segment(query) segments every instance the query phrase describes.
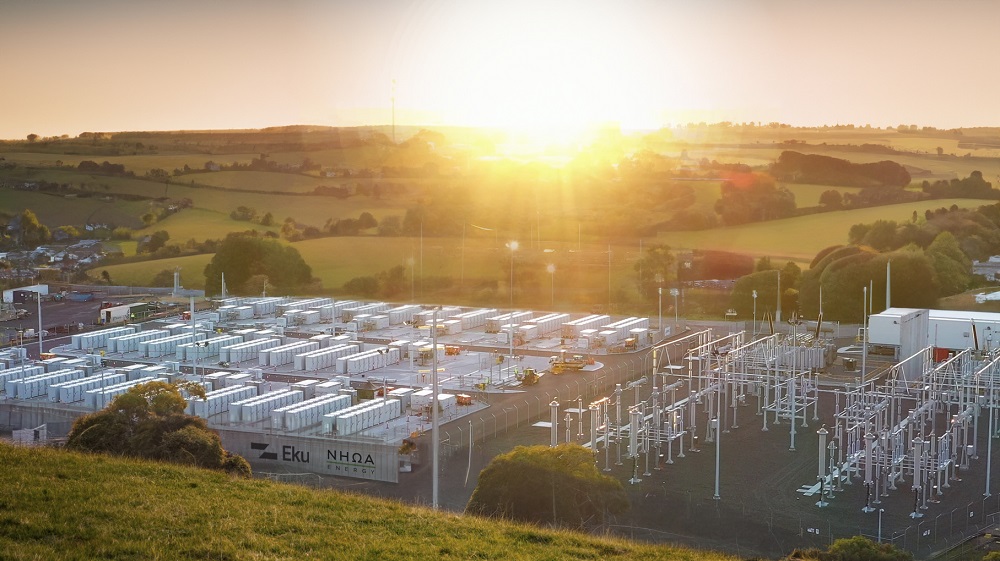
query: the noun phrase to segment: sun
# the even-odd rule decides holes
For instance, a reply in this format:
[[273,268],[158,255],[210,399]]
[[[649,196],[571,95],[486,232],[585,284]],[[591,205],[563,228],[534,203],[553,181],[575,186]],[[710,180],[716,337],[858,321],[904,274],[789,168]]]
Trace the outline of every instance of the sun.
[[436,35],[413,41],[404,56],[403,72],[408,76],[399,82],[414,92],[412,106],[432,107],[444,124],[495,127],[524,132],[551,142],[560,142],[603,124],[614,123],[626,129],[656,129],[663,125],[663,108],[677,104],[675,92],[663,86],[662,73],[670,74],[669,57],[663,53],[652,59],[632,20],[623,17],[611,2],[598,9],[581,10],[576,3],[554,1],[527,5],[522,3],[475,4],[475,9],[450,11],[438,20],[439,13],[426,16],[442,22]]

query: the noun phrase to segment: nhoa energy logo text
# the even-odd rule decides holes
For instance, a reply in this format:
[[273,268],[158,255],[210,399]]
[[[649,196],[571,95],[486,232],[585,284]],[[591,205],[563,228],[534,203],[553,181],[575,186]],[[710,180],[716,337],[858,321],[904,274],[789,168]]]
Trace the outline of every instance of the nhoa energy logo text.
[[373,475],[375,471],[375,463],[371,454],[365,454],[357,452],[351,452],[344,450],[327,450],[327,455],[326,460],[328,468],[335,473],[343,473],[367,475]]

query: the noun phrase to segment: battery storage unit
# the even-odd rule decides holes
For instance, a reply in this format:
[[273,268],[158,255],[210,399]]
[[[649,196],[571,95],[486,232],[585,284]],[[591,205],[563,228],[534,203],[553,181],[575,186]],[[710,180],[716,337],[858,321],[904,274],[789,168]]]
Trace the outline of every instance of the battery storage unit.
[[115,385],[127,381],[124,374],[109,374],[92,376],[54,384],[48,387],[48,397],[50,402],[73,403],[83,401],[87,391]]
[[216,414],[228,412],[230,404],[236,402],[249,399],[257,396],[257,388],[253,386],[234,386],[232,387],[224,388],[206,393],[205,398],[189,398],[189,413],[206,419]]
[[170,332],[163,330],[149,330],[131,334],[109,337],[107,340],[107,353],[123,353],[138,352],[140,342],[166,337]]
[[593,314],[579,319],[568,321],[562,324],[561,333],[561,337],[566,338],[576,338],[584,336],[583,330],[596,330],[610,321],[610,316],[601,314]]
[[8,398],[25,399],[30,399],[42,396],[47,394],[49,386],[53,384],[77,379],[85,377],[83,371],[76,369],[63,369],[9,381],[5,383],[6,394]]
[[276,409],[271,413],[272,429],[294,431],[322,422],[323,415],[345,409],[351,406],[350,396],[331,394],[322,394],[317,397],[295,404]]
[[78,350],[84,350],[97,349],[106,347],[108,338],[116,336],[136,333],[137,329],[133,326],[121,326],[80,334],[75,334],[71,336],[71,348]]
[[86,391],[84,401],[86,405],[92,409],[99,410],[107,406],[114,398],[128,391],[130,388],[140,384],[151,382],[167,382],[167,378],[158,378],[150,376],[124,382],[111,386],[107,386]]
[[348,408],[338,412],[325,414],[322,418],[324,434],[334,432],[340,435],[350,435],[392,420],[400,416],[401,412],[400,400],[394,399],[376,398]]
[[37,366],[22,366],[0,370],[0,389],[6,391],[6,385],[8,381],[13,381],[22,379],[27,377],[34,376],[45,373],[44,367],[36,365]]
[[293,390],[278,390],[244,400],[231,403],[229,409],[229,419],[231,423],[251,423],[259,421],[269,416],[274,409],[303,401],[303,395],[301,391]]

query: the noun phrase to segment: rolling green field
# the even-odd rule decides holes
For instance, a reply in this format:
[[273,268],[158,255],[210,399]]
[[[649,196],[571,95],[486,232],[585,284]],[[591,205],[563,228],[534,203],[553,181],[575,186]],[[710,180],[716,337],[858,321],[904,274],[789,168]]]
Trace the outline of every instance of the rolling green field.
[[344,182],[340,179],[315,178],[297,174],[260,171],[220,171],[215,172],[187,175],[178,179],[192,179],[200,184],[210,185],[228,189],[236,189],[269,192],[283,192],[306,193],[311,192],[318,186],[336,186]]
[[54,228],[63,225],[80,225],[88,223],[109,223],[134,227],[142,224],[138,217],[149,207],[146,201],[120,201],[110,202],[97,197],[83,198],[46,194],[37,192],[4,190],[0,196],[0,213],[16,214],[27,208],[33,210],[42,222]]
[[276,232],[280,230],[279,226],[266,227],[250,222],[233,220],[225,213],[195,208],[186,210],[173,214],[158,222],[148,227],[134,231],[134,237],[138,238],[162,230],[167,231],[170,235],[169,244],[182,244],[191,239],[200,242],[208,239],[222,239],[229,233],[234,231],[255,230],[261,232],[271,231]]
[[909,221],[914,210],[922,217],[925,210],[956,205],[961,208],[972,208],[993,203],[997,201],[966,199],[944,199],[833,212],[703,231],[661,233],[657,240],[674,248],[713,249],[758,255],[767,255],[799,261],[810,261],[819,250],[834,245],[847,243],[847,234],[851,225],[859,223],[871,223],[880,219],[901,222]]
[[[250,229],[276,231],[287,217],[303,226],[323,227],[328,220],[355,218],[367,211],[377,219],[399,216],[442,193],[466,180],[461,178],[408,178],[398,179],[322,178],[307,175],[251,171],[210,172],[169,177],[169,182],[81,173],[72,168],[82,159],[119,163],[140,176],[149,169],[203,168],[205,162],[246,162],[259,155],[245,137],[234,145],[226,135],[181,133],[138,136],[132,142],[155,143],[161,153],[111,157],[28,152],[25,144],[0,146],[0,155],[19,166],[0,172],[0,181],[49,181],[90,191],[94,196],[73,198],[5,189],[0,200],[0,212],[12,214],[31,207],[47,225],[105,222],[135,228],[136,238],[166,229],[172,244],[223,238],[227,233]],[[517,254],[518,286],[540,293],[547,281],[594,295],[616,291],[633,294],[639,242],[624,235],[612,242],[610,265],[607,240],[631,228],[661,224],[680,208],[672,198],[649,202],[638,196],[616,205],[589,194],[586,181],[602,181],[575,177],[561,169],[510,162],[492,167],[476,168],[469,180],[481,181],[481,190],[469,199],[439,206],[449,212],[463,212],[465,223],[488,229],[471,231],[463,251],[461,238],[425,238],[422,250],[418,239],[367,236],[323,238],[294,243],[327,289],[337,289],[353,277],[372,276],[401,264],[414,279],[414,293],[423,291],[420,280],[451,279],[454,285],[492,297],[507,292],[504,262],[509,256],[498,236],[544,240],[523,245]],[[983,159],[990,149],[960,150],[957,138],[938,132],[905,135],[894,130],[848,129],[735,129],[727,131],[695,128],[675,131],[675,138],[661,146],[662,153],[675,157],[686,150],[689,163],[704,158],[724,163],[744,163],[764,168],[788,148],[843,158],[853,162],[896,161],[914,169],[913,189],[922,181],[968,176],[974,170],[982,171],[986,179],[1000,184],[1000,159]],[[849,226],[882,218],[908,221],[913,212],[948,206],[974,207],[994,201],[943,200],[830,213],[715,230],[665,233],[644,243],[663,243],[677,249],[719,249],[808,263],[816,252],[831,245],[846,243]],[[440,163],[441,154],[380,144],[340,149],[274,151],[260,145],[274,162],[297,164],[307,158],[327,168],[377,169],[383,166],[405,166]],[[195,256],[106,267],[117,283],[144,284],[160,270],[181,266],[186,287],[202,287],[201,271],[211,256]],[[382,199],[356,195],[345,199],[304,194],[321,185],[368,183],[405,185],[406,192]],[[123,201],[117,195],[192,201],[192,206],[144,228],[139,217],[161,203],[154,201]],[[823,191],[858,192],[858,188],[786,183],[800,208],[816,206]],[[719,195],[720,180],[692,181],[696,209],[711,211]],[[266,227],[228,217],[239,206],[253,207],[261,215],[270,211],[278,226]],[[837,145],[882,144],[913,152],[892,155],[842,150]],[[972,152],[977,158],[936,156],[937,145],[947,154]],[[447,148],[463,158],[473,142]],[[810,143],[797,148],[774,143],[793,139]],[[522,190],[519,200],[508,196],[508,185]],[[553,278],[543,271],[549,262],[557,267]],[[579,244],[547,241],[543,239],[579,240]],[[657,183],[646,187],[655,199]],[[277,146],[303,146],[294,140]],[[125,253],[135,252],[132,241]]]
[[204,267],[212,260],[212,255],[207,254],[163,259],[116,265],[99,265],[89,272],[91,278],[98,279],[102,271],[107,270],[113,281],[116,285],[137,286],[149,286],[152,278],[163,269],[173,271],[176,267],[181,267],[181,284],[187,289],[204,289],[205,279],[203,273]]
[[235,479],[222,473],[153,462],[80,454],[40,447],[16,447],[0,443],[0,461],[4,467],[3,509],[0,513],[0,545],[5,559],[141,559],[145,560],[212,559],[375,559],[388,561],[435,558],[452,560],[485,559],[534,560],[592,559],[698,561],[727,561],[736,559],[716,552],[650,544],[448,513],[355,494],[256,480]]
[[61,161],[64,166],[76,167],[81,161],[88,160],[100,163],[106,161],[111,163],[124,165],[126,170],[141,176],[151,169],[163,169],[170,173],[175,169],[183,169],[186,164],[193,169],[203,169],[205,163],[211,160],[216,162],[229,164],[235,162],[246,165],[258,154],[234,154],[216,155],[196,153],[169,153],[143,154],[124,156],[112,156],[60,154],[20,152],[2,153],[7,160],[32,166],[54,166],[56,161]]

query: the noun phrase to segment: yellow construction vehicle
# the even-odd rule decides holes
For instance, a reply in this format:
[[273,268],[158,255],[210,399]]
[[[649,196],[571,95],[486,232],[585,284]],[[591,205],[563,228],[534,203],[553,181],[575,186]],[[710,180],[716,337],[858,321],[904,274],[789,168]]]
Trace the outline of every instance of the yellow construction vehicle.
[[551,356],[549,368],[553,374],[560,374],[564,371],[570,370],[573,371],[579,371],[589,364],[593,364],[593,361],[581,355],[575,355],[567,356],[563,349],[558,356]]

